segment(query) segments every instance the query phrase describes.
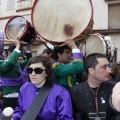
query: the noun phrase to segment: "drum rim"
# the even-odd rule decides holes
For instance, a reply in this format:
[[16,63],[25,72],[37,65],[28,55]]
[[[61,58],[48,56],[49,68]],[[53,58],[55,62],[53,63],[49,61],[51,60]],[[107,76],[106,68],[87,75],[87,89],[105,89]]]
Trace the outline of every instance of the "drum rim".
[[17,15],[12,17],[11,17],[6,24],[5,27],[4,31],[5,33],[6,38],[11,40],[7,33],[7,28],[9,23],[15,18],[20,17],[24,19],[26,23],[25,27],[26,29],[26,31],[22,34],[19,36],[21,37],[17,39],[21,40],[26,34],[27,29],[28,31],[28,22],[23,16]]
[[[43,39],[48,42],[50,42],[54,44],[63,44],[64,42],[62,39],[60,42],[54,41],[56,40],[51,40],[47,39],[40,34],[36,28],[33,21],[33,13],[36,3],[37,5],[38,0],[35,0],[33,6],[32,5],[31,15],[31,19],[32,25],[39,36]],[[92,0],[89,0],[91,7],[91,17],[85,29],[83,29],[83,30],[80,34],[73,38],[74,41],[75,39],[80,37],[80,35],[82,35],[90,25],[93,19],[93,7]],[[93,24],[92,26],[91,30],[93,28]]]

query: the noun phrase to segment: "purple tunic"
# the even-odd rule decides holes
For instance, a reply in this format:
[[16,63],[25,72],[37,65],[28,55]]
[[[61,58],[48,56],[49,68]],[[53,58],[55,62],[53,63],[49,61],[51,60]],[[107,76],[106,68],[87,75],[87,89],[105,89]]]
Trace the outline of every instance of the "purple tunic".
[[[61,86],[54,84],[46,100],[38,114],[37,119],[35,120],[73,120],[72,115],[72,107],[70,95],[68,91],[64,88]],[[14,110],[13,119],[16,120],[20,120],[23,115],[30,105],[34,99],[36,95],[36,92],[38,92],[38,90],[31,82],[27,82],[21,87],[20,92],[18,99],[19,106]]]
[[0,44],[0,55],[4,54],[3,53],[4,45],[4,40],[3,42],[4,38],[4,32],[0,30],[0,41],[1,39]]

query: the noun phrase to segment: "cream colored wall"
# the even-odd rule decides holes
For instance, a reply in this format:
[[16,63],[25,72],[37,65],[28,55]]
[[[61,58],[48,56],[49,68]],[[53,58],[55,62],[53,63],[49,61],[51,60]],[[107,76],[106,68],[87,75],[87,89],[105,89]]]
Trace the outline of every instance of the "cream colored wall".
[[[37,55],[42,54],[42,51],[47,48],[44,44],[42,44],[36,45],[36,44],[32,46],[33,56]],[[48,42],[47,45],[49,48],[54,48],[52,47],[54,46],[51,47],[51,46]]]
[[104,29],[108,29],[108,3],[105,2],[105,0],[92,0],[94,13],[94,19],[93,17],[94,21],[94,24],[93,29],[95,30]]
[[7,0],[1,0],[0,9],[0,17],[9,16],[17,14],[15,13],[17,12],[13,9],[9,10],[7,10]]
[[37,55],[41,54],[42,52],[46,47],[42,44],[38,45],[36,45],[32,46],[32,51],[37,51]]

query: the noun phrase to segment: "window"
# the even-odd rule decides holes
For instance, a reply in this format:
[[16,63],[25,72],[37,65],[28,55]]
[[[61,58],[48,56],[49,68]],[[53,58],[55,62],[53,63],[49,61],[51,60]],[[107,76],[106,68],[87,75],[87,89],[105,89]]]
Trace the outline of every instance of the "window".
[[118,4],[109,4],[108,7],[108,29],[120,29],[120,3]]
[[34,0],[17,0],[17,10],[18,10],[22,9],[20,10],[24,9],[28,8],[28,9],[32,7],[34,2]]
[[15,7],[15,0],[8,0],[7,3],[7,9],[14,9]]

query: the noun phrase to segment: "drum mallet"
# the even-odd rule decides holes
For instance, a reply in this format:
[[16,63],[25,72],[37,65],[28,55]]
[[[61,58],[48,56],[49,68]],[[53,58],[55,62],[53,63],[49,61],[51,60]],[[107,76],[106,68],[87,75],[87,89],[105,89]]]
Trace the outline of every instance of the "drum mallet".
[[0,120],[11,120],[13,113],[13,109],[10,107],[6,107],[2,112],[0,118]]

